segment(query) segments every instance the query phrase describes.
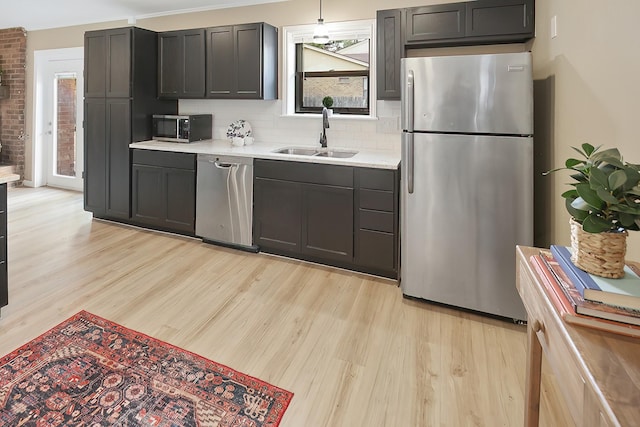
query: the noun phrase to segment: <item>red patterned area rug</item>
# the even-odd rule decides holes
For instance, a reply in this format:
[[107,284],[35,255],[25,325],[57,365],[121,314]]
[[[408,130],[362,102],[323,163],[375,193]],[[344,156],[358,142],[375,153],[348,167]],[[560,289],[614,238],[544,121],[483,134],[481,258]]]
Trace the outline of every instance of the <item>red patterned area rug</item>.
[[5,426],[137,426],[180,427],[184,426],[277,427],[292,398],[292,393],[194,354],[86,312],[82,311],[39,337],[0,359],[0,425]]

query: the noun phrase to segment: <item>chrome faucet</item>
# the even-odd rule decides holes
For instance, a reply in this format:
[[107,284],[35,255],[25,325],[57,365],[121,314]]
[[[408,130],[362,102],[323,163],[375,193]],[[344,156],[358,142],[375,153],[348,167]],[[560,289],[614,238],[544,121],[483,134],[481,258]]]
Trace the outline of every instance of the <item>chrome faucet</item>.
[[326,107],[323,107],[322,113],[323,127],[323,128],[322,132],[320,136],[320,141],[321,147],[327,147],[327,144],[326,129],[329,128],[328,111]]

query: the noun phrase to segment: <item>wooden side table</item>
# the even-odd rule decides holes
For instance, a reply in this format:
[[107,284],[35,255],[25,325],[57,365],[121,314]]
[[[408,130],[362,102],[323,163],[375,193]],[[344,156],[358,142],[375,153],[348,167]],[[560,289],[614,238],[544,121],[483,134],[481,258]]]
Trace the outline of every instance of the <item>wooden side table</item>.
[[560,317],[541,284],[541,279],[530,262],[530,256],[539,253],[539,249],[527,247],[516,247],[517,287],[528,314],[528,343],[525,400],[525,426],[537,426],[539,418],[541,367],[543,353],[555,377],[573,420],[577,426],[640,426],[640,339],[568,324]]

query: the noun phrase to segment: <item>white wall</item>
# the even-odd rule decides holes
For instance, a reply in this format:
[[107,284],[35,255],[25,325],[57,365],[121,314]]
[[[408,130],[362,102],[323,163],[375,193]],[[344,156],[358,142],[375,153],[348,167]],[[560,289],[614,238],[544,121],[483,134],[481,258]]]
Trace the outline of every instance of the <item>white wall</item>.
[[[640,163],[640,148],[638,132],[640,109],[640,34],[637,30],[637,18],[640,13],[640,0],[627,0],[586,2],[578,0],[536,0],[536,36],[533,46],[534,79],[545,82],[544,96],[537,99],[538,120],[543,126],[536,128],[536,143],[550,152],[546,160],[553,167],[562,167],[566,158],[577,154],[570,148],[586,142],[605,148],[618,147],[627,162]],[[570,181],[567,171],[539,179],[549,188],[547,201],[540,208],[542,213],[551,213],[550,242],[567,245],[570,241],[569,216],[560,195],[571,187],[565,184]],[[640,260],[640,232],[631,232],[628,239],[627,259]],[[557,23],[557,37],[552,38],[550,26],[554,16]]]

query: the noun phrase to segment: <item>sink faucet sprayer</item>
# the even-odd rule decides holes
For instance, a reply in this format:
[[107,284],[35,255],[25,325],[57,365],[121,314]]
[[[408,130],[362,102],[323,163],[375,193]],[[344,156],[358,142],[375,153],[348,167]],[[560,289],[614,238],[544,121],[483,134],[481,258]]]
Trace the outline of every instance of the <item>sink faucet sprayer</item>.
[[327,147],[327,144],[326,129],[329,128],[328,111],[326,107],[323,107],[322,114],[323,125],[323,129],[321,134],[320,137],[320,143],[322,147]]

